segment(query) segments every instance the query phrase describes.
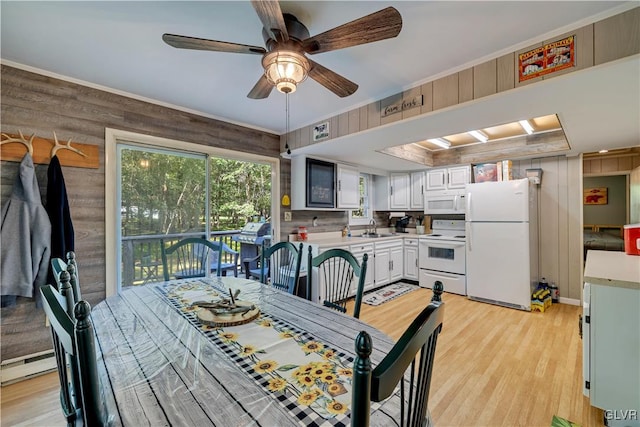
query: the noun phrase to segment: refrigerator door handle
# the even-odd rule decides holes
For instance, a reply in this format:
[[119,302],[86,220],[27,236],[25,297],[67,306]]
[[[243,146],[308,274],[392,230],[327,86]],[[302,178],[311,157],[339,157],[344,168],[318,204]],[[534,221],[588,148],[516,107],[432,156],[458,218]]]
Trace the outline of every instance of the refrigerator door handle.
[[[466,202],[466,215],[469,216],[470,216],[471,212],[471,192],[467,193]],[[468,221],[472,219],[469,217],[466,218],[467,222]]]
[[471,252],[473,246],[472,229],[471,225],[468,223],[466,223],[466,229],[465,233],[467,237],[467,243],[469,252]]

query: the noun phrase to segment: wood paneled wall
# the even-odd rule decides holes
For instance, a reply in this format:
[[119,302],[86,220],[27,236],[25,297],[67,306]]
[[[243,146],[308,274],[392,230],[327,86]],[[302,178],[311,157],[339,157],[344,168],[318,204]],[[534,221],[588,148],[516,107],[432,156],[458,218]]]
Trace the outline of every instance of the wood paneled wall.
[[542,181],[538,189],[539,253],[539,275],[546,278],[549,283],[556,282],[562,297],[581,300],[583,251],[580,245],[582,230],[582,193],[581,189],[582,175],[581,158],[575,157],[556,156],[539,159],[513,161],[514,174],[524,178],[526,168],[541,168],[543,172]]
[[[1,132],[16,133],[20,130],[25,134],[51,138],[54,130],[61,142],[71,138],[77,142],[98,145],[100,164],[99,169],[63,168],[75,231],[75,243],[81,271],[81,286],[83,297],[93,305],[105,297],[105,180],[116,177],[105,177],[104,161],[105,127],[274,157],[279,157],[279,136],[140,101],[3,65],[1,69]],[[22,299],[16,307],[2,308],[0,314],[2,325],[1,338],[2,344],[1,357],[3,361],[51,349],[51,338],[41,309],[36,309],[32,300]],[[2,161],[0,195],[3,205],[9,195],[18,169],[19,163]],[[46,198],[47,166],[37,165],[36,170],[43,202]]]

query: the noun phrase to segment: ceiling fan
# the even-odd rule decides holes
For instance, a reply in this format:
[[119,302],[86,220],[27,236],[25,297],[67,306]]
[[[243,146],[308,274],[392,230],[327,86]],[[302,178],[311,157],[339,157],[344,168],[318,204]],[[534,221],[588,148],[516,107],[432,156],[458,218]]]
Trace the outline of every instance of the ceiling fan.
[[386,8],[311,37],[308,30],[295,16],[282,12],[278,1],[266,1],[252,0],[251,2],[263,25],[262,32],[266,48],[241,44],[165,33],[162,37],[166,43],[177,48],[263,55],[262,64],[265,72],[247,95],[251,99],[263,99],[269,96],[274,86],[281,92],[290,93],[295,91],[298,83],[305,79],[307,75],[340,97],[349,96],[357,90],[358,85],[308,58],[304,54],[316,54],[391,38],[398,35],[402,27],[402,19],[400,13],[393,7]]

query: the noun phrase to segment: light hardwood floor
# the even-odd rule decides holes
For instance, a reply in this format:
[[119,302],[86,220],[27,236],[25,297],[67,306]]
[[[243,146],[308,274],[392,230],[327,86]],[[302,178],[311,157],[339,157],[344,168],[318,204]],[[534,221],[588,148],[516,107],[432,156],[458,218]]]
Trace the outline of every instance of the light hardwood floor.
[[[555,305],[545,313],[530,313],[471,301],[463,297],[444,293],[445,315],[443,330],[438,341],[429,405],[435,424],[439,426],[549,426],[554,414],[586,427],[603,426],[603,412],[589,405],[588,399],[582,395],[582,342],[578,335],[579,307],[561,304]],[[1,388],[1,424],[3,426],[65,426],[59,407],[57,374],[52,373]],[[420,289],[376,307],[362,305],[361,319],[385,332],[397,340],[408,325],[431,297],[431,291]]]

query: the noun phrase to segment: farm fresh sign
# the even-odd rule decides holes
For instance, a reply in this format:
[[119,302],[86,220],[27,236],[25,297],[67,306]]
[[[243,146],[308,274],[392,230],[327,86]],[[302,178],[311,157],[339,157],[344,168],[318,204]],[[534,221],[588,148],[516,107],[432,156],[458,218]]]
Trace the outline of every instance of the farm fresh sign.
[[385,117],[389,115],[397,113],[414,108],[419,107],[423,105],[423,95],[419,95],[409,99],[403,99],[399,101],[386,106],[382,106],[381,113],[381,117]]

